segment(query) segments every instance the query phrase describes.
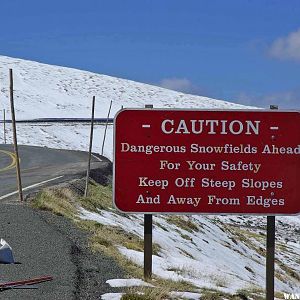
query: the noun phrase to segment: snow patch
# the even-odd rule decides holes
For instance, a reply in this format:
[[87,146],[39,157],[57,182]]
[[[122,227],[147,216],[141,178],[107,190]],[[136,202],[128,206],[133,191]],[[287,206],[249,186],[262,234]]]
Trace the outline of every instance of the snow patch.
[[130,279],[111,279],[106,281],[106,283],[110,285],[112,287],[134,287],[143,286],[150,287],[154,287],[153,285],[146,282],[140,279],[132,278]]

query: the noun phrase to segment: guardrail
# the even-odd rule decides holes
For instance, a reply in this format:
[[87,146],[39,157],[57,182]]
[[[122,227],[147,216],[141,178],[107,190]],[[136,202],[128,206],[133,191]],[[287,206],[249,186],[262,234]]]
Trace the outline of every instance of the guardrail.
[[[16,120],[17,123],[89,123],[91,122],[90,118],[39,118],[37,119],[32,119]],[[106,119],[108,118],[95,118],[93,123],[104,124],[108,123],[112,124],[114,119],[112,118]],[[12,123],[12,120],[6,120],[6,123]],[[4,121],[5,120],[0,120],[0,123],[3,123]]]

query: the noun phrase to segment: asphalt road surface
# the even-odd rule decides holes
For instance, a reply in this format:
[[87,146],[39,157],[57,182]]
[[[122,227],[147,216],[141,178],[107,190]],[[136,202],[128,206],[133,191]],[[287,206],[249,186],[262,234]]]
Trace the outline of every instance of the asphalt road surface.
[[[119,292],[118,288],[111,288],[105,281],[114,278],[123,278],[124,273],[112,259],[99,253],[93,253],[88,246],[88,234],[77,228],[72,222],[61,216],[57,216],[52,213],[31,208],[26,202],[19,202],[17,193],[7,196],[17,190],[16,184],[15,167],[16,160],[14,155],[12,146],[0,144],[0,237],[6,240],[12,247],[16,264],[0,264],[0,282],[5,282],[29,279],[42,276],[52,276],[54,280],[36,285],[31,288],[15,289],[0,291],[0,299],[13,300],[60,300],[101,299],[101,294],[109,292]],[[59,177],[50,183],[78,176],[78,173],[85,173],[87,162],[87,153],[76,151],[68,151],[26,146],[19,146],[21,163],[23,186],[27,187],[51,179]],[[92,166],[101,172],[101,168],[107,166],[108,162],[100,161],[94,157]]]
[[[58,182],[75,175],[82,174],[82,175],[86,172],[88,159],[88,153],[81,151],[77,151],[63,150],[29,146],[19,146],[19,151],[22,185],[25,191],[35,188],[36,185],[42,183]],[[12,145],[0,145],[0,201],[16,194],[17,189],[16,170],[16,160]],[[91,169],[101,168],[108,161],[103,157],[92,156]]]
[[16,264],[0,264],[0,282],[5,282],[28,279],[43,276],[52,276],[54,280],[33,286],[33,289],[13,289],[0,291],[0,299],[11,300],[100,300],[102,294],[112,292],[120,292],[118,288],[112,288],[105,282],[109,279],[118,278],[124,278],[124,273],[112,259],[99,253],[94,253],[88,248],[88,234],[80,230],[68,220],[63,217],[57,216],[45,211],[36,210],[18,202],[11,201],[7,203],[0,203],[0,237],[5,239],[12,247]]

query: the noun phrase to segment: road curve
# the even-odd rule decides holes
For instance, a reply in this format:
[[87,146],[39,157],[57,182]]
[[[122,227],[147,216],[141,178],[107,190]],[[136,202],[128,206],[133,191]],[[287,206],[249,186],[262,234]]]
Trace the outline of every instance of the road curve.
[[[45,183],[53,181],[62,181],[73,176],[86,172],[88,157],[88,152],[54,149],[43,147],[30,146],[20,145],[19,150],[22,184],[25,191],[29,188],[33,188],[40,183]],[[0,144],[0,201],[15,194],[12,194],[17,191],[16,174],[16,159],[12,145],[6,145]],[[91,169],[100,168],[107,164],[108,160],[104,157],[92,155]]]
[[[100,299],[102,294],[112,292],[119,292],[120,290],[109,286],[105,281],[115,278],[124,278],[123,270],[110,258],[105,256],[100,252],[96,254],[89,249],[89,237],[88,233],[76,227],[70,220],[47,211],[41,211],[28,206],[26,200],[22,203],[5,195],[16,191],[16,173],[15,169],[16,159],[12,145],[0,145],[0,238],[4,238],[12,247],[17,264],[0,264],[0,282],[5,282],[28,279],[48,275],[53,276],[53,281],[37,285],[29,289],[13,289],[0,291],[0,299],[13,300],[63,300],[83,300],[88,299],[93,300]],[[59,177],[58,181],[67,180],[73,177],[77,177],[80,173],[85,174],[88,156],[86,152],[61,150],[27,146],[19,146],[22,179],[24,188],[54,178]],[[101,173],[104,167],[104,172],[108,172],[107,167],[111,165],[104,157],[100,157],[101,161],[93,156],[92,167]],[[14,194],[15,199],[18,195]]]

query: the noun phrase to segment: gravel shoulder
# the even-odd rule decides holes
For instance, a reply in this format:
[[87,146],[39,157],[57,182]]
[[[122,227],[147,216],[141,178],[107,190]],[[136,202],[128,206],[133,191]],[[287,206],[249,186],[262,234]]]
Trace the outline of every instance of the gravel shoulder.
[[55,280],[36,285],[37,289],[13,289],[0,292],[0,298],[8,300],[26,299],[30,300],[57,299],[63,300],[82,299],[100,299],[102,294],[110,292],[116,292],[121,291],[105,283],[108,279],[124,277],[124,273],[112,259],[104,256],[100,253],[95,254],[90,251],[87,244],[88,234],[79,229],[67,219],[44,211],[40,211],[14,201],[0,203],[0,237],[5,239],[13,249],[16,264],[10,265],[0,264],[0,282],[19,280],[48,275],[53,276]]

